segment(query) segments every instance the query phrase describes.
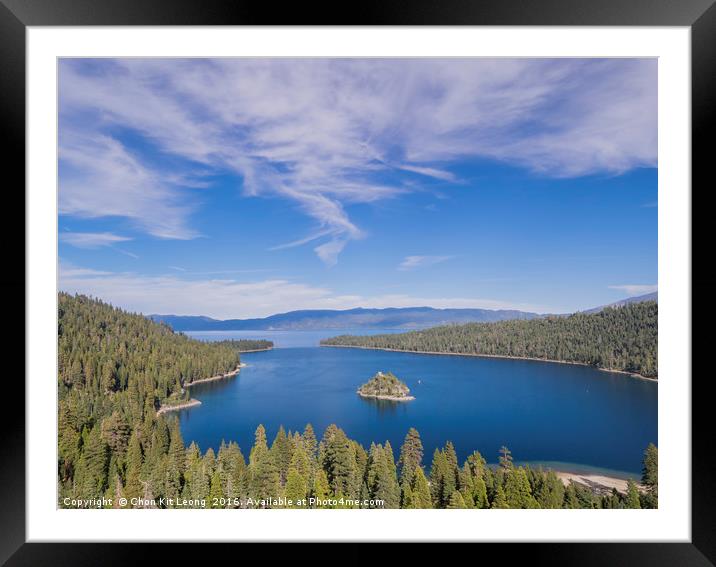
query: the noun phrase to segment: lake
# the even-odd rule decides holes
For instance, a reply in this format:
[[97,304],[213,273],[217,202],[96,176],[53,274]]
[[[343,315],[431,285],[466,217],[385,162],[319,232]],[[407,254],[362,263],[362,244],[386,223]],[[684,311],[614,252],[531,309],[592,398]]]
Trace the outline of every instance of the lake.
[[[434,449],[451,439],[461,461],[473,450],[479,450],[489,462],[496,462],[500,445],[508,446],[517,462],[545,463],[563,470],[597,471],[618,476],[640,476],[642,452],[649,442],[657,443],[657,415],[658,383],[582,366],[517,360],[416,354],[317,346],[320,339],[357,330],[330,330],[326,331],[188,332],[191,336],[205,340],[232,338],[269,338],[278,347],[270,351],[241,355],[247,365],[236,378],[193,386],[192,393],[203,405],[178,412],[185,443],[197,442],[203,451],[210,446],[217,450],[222,440],[236,440],[247,458],[252,444],[254,431],[259,423],[265,424],[270,441],[280,426],[301,431],[310,421],[320,439],[325,427],[334,422],[367,449],[372,441],[390,440],[396,456],[410,426],[420,431],[425,451],[424,463],[429,467]],[[408,402],[391,402],[362,399],[355,390],[378,371],[392,371],[407,384],[416,400]],[[392,331],[363,329],[363,334]]]

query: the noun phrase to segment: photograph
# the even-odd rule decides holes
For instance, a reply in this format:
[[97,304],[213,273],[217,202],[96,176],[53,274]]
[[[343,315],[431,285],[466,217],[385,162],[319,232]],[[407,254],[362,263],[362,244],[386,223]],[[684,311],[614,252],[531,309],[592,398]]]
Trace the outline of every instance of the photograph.
[[[641,509],[643,518],[658,508],[659,386],[659,59],[655,57],[79,57],[59,56],[57,70],[56,509],[235,509],[374,509],[529,509]],[[664,366],[665,382],[680,380]]]

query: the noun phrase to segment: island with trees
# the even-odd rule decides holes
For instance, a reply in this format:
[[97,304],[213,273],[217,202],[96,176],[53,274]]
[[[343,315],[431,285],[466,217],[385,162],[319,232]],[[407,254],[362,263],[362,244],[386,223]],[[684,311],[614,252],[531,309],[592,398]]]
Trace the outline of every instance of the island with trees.
[[408,401],[416,399],[410,395],[410,390],[406,384],[400,380],[391,372],[384,373],[379,371],[367,382],[359,387],[357,392],[361,397],[393,401]]
[[589,365],[600,369],[623,372],[656,380],[658,373],[658,303],[653,301],[606,308],[596,313],[578,313],[568,316],[551,316],[533,319],[442,326],[403,333],[358,336],[344,335],[322,340],[321,346],[351,347],[428,353],[528,359]]

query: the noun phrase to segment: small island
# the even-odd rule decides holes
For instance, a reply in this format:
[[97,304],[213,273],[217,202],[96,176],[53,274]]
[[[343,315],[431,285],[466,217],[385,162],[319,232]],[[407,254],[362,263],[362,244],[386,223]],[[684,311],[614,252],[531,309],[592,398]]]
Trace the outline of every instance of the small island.
[[410,395],[410,391],[406,384],[398,379],[395,375],[390,372],[384,373],[379,371],[366,383],[361,386],[356,392],[362,397],[394,401],[408,401],[416,399]]

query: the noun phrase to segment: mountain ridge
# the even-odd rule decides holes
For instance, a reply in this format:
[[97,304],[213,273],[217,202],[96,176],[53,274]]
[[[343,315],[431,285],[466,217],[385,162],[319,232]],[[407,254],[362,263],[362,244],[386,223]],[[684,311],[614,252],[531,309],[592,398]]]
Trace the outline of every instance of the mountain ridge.
[[201,316],[160,315],[156,314],[148,315],[151,320],[168,324],[176,331],[228,330],[301,330],[343,328],[382,328],[413,329],[442,324],[474,322],[478,321],[485,322],[512,319],[527,319],[539,317],[539,314],[514,310],[464,309],[438,309],[423,306],[402,308],[356,308],[345,310],[300,310],[277,314],[263,318],[219,320]]
[[[520,319],[533,319],[549,315],[516,310],[501,310],[458,308],[439,309],[426,306],[417,307],[357,308],[342,310],[319,309],[313,310],[298,310],[281,313],[262,318],[234,319],[221,320],[203,316],[162,315],[154,314],[146,316],[154,321],[169,324],[175,331],[293,330],[309,330],[351,328],[382,329],[390,328],[410,330],[455,323],[486,322]],[[658,301],[658,292],[629,298],[581,312],[585,313],[595,313],[607,307],[613,307],[645,301]]]
[[609,304],[582,311],[582,313],[596,313],[607,307],[619,307],[630,304],[648,301],[656,301],[658,304],[658,291],[638,296],[629,297]]

